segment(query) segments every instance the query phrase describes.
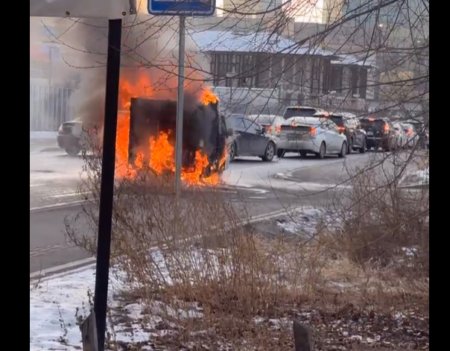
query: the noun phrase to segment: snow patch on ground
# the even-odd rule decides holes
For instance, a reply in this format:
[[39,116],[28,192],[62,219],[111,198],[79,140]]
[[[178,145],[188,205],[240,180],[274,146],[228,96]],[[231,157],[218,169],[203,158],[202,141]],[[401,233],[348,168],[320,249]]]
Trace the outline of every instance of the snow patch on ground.
[[[93,293],[95,282],[95,267],[90,267],[83,270],[54,278],[47,278],[30,286],[30,351],[53,350],[62,350],[69,351],[81,349],[81,332],[77,323],[77,316],[87,317],[91,307],[88,292]],[[149,341],[150,333],[143,330],[141,324],[135,324],[142,316],[142,307],[138,304],[130,304],[123,307],[127,315],[133,322],[129,327],[120,324],[112,328],[108,326],[109,332],[118,340],[126,342],[131,341]],[[108,295],[108,306],[114,306],[118,303],[112,299],[116,292],[124,287],[124,283],[120,279],[121,274],[111,274]]]
[[429,168],[425,168],[427,169],[413,171],[408,173],[401,179],[400,184],[403,186],[425,186],[429,184]]
[[[95,280],[94,276],[95,272],[94,268],[90,268],[83,271],[54,279],[49,279],[39,283],[39,286],[30,288],[30,350],[74,350],[81,345],[81,333],[76,323],[76,318],[75,313],[77,309],[85,309],[89,314],[89,298],[87,294],[88,290],[93,291]],[[63,349],[60,341],[64,340],[66,344]]]
[[290,234],[300,235],[306,238],[312,238],[320,229],[331,228],[335,229],[339,226],[339,221],[333,212],[322,208],[304,208],[296,211],[290,214],[290,216],[285,219],[277,219],[276,223],[278,227],[283,232]]

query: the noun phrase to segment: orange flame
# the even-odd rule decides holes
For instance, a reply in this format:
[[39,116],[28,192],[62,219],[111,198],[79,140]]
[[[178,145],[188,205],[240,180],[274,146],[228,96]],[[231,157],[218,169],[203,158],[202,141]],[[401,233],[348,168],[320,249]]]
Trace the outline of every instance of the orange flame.
[[[141,150],[137,152],[133,166],[129,162],[129,152],[130,112],[131,98],[142,97],[150,97],[157,95],[153,89],[149,76],[141,73],[135,83],[121,77],[119,91],[119,111],[116,139],[116,177],[121,178],[134,179],[140,171],[150,168],[158,175],[175,172],[175,149],[171,142],[170,133],[161,132],[156,136],[150,136],[149,143],[148,158],[143,157],[146,153]],[[181,174],[181,178],[184,183],[188,185],[217,185],[220,181],[218,170],[214,170],[207,178],[204,174],[205,170],[209,165],[208,157],[204,154],[202,150],[196,150],[194,166],[188,167],[183,167]],[[207,105],[218,101],[217,97],[209,90],[203,89],[198,99],[202,104]],[[225,150],[219,163],[224,163],[226,156]]]
[[156,137],[150,137],[149,144],[150,152],[150,156],[149,167],[155,171],[159,175],[166,171],[175,172],[175,154],[173,145],[170,144],[169,139],[169,134],[162,132]]
[[202,90],[200,97],[200,101],[203,105],[214,104],[218,102],[218,99],[216,95],[210,90],[205,88],[205,89]]

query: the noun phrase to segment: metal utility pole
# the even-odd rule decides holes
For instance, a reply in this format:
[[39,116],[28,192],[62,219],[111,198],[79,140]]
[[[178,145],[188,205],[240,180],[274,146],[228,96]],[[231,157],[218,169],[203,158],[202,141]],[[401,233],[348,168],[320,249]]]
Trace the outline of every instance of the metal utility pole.
[[184,67],[185,45],[185,16],[182,15],[178,17],[180,21],[179,30],[179,52],[178,57],[179,61],[178,78],[177,110],[176,113],[176,158],[175,181],[175,188],[176,200],[178,201],[180,195],[181,185],[182,154],[183,132],[183,122],[184,100]]

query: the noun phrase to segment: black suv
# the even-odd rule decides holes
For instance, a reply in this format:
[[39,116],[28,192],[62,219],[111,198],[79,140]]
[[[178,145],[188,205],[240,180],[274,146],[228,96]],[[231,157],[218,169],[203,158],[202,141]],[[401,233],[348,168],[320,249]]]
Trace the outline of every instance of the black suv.
[[355,115],[347,113],[333,113],[329,115],[330,119],[337,125],[340,132],[345,134],[347,139],[347,143],[348,149],[347,153],[350,154],[352,150],[359,150],[360,153],[364,153],[367,147],[366,136],[365,130],[361,128],[361,124]]
[[376,118],[368,117],[360,119],[361,126],[366,132],[366,139],[367,149],[373,148],[376,150],[380,147],[385,151],[389,151],[395,148],[396,144],[396,138],[394,128],[391,122],[388,118]]

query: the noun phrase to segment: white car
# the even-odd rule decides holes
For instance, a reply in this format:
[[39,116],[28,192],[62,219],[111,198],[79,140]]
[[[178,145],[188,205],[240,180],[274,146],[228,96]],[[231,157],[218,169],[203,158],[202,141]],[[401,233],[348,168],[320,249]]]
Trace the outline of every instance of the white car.
[[417,138],[415,130],[413,125],[408,123],[401,123],[402,128],[404,133],[406,137],[406,146],[409,147],[413,147],[415,143],[416,141],[417,143]]
[[407,143],[407,137],[401,124],[397,122],[396,121],[393,125],[395,133],[396,141],[396,147],[399,148],[404,148]]
[[309,152],[315,154],[318,158],[323,159],[328,154],[336,154],[340,157],[345,157],[347,150],[347,140],[346,135],[341,133],[337,125],[330,118],[308,117],[293,117],[287,119],[281,126],[281,130],[278,142],[278,149],[277,153],[278,157],[282,157],[287,152],[299,152],[302,157],[306,157]]

